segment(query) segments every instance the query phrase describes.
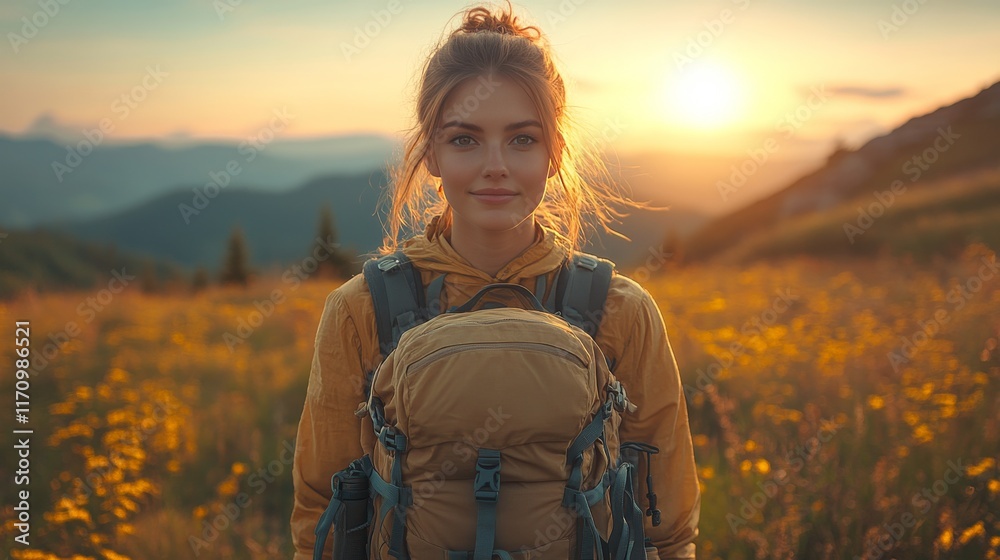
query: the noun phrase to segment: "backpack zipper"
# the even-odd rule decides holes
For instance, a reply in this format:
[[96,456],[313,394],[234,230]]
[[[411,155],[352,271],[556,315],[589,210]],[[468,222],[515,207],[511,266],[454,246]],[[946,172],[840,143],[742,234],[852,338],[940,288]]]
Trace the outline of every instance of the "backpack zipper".
[[564,349],[546,344],[529,342],[492,342],[488,343],[472,343],[450,346],[439,349],[411,364],[407,369],[407,374],[420,369],[435,361],[450,355],[471,350],[506,348],[518,350],[542,352],[571,361],[582,367],[586,367],[586,363],[577,355]]

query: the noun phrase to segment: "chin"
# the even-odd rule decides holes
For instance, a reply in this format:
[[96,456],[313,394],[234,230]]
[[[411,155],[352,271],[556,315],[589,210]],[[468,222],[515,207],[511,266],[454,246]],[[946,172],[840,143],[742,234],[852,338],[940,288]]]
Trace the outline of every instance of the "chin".
[[516,212],[497,210],[495,211],[485,212],[478,215],[462,221],[474,228],[486,231],[499,233],[509,231],[523,225],[526,221],[531,222],[531,214],[526,215],[520,212]]

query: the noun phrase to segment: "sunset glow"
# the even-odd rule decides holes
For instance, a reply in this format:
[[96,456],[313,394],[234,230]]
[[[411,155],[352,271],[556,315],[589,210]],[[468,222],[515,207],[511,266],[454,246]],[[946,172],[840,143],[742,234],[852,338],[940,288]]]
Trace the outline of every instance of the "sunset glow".
[[664,102],[670,120],[696,128],[710,129],[722,127],[731,124],[740,117],[745,109],[744,87],[733,73],[726,67],[715,63],[688,67],[668,78]]

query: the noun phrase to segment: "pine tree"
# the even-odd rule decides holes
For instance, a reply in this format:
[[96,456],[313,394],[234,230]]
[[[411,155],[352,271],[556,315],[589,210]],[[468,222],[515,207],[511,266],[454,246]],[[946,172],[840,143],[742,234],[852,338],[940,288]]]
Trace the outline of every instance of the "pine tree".
[[194,273],[191,284],[192,291],[197,293],[208,287],[209,281],[209,274],[203,266],[199,266]]
[[683,263],[684,255],[683,243],[675,227],[671,227],[668,232],[663,245],[664,252],[668,255],[667,267],[672,267],[679,266]]
[[344,277],[349,275],[349,261],[339,247],[338,238],[331,209],[327,203],[321,208],[316,242],[322,245],[330,254],[327,259],[319,263],[318,272],[319,277]]
[[220,277],[220,281],[223,285],[230,284],[236,284],[246,287],[250,281],[249,259],[247,245],[242,231],[239,227],[235,227],[229,239]]
[[150,262],[144,262],[139,273],[139,285],[142,292],[147,293],[153,293],[161,291],[163,287],[154,265]]

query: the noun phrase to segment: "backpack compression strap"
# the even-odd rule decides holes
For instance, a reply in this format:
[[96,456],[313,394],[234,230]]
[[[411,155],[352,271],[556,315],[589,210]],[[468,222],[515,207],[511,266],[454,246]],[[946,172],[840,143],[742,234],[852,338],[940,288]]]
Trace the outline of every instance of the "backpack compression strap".
[[392,254],[365,262],[363,269],[364,276],[372,296],[380,347],[383,356],[387,356],[396,346],[403,332],[425,320],[426,309],[424,290],[420,276],[410,261],[400,250]]

